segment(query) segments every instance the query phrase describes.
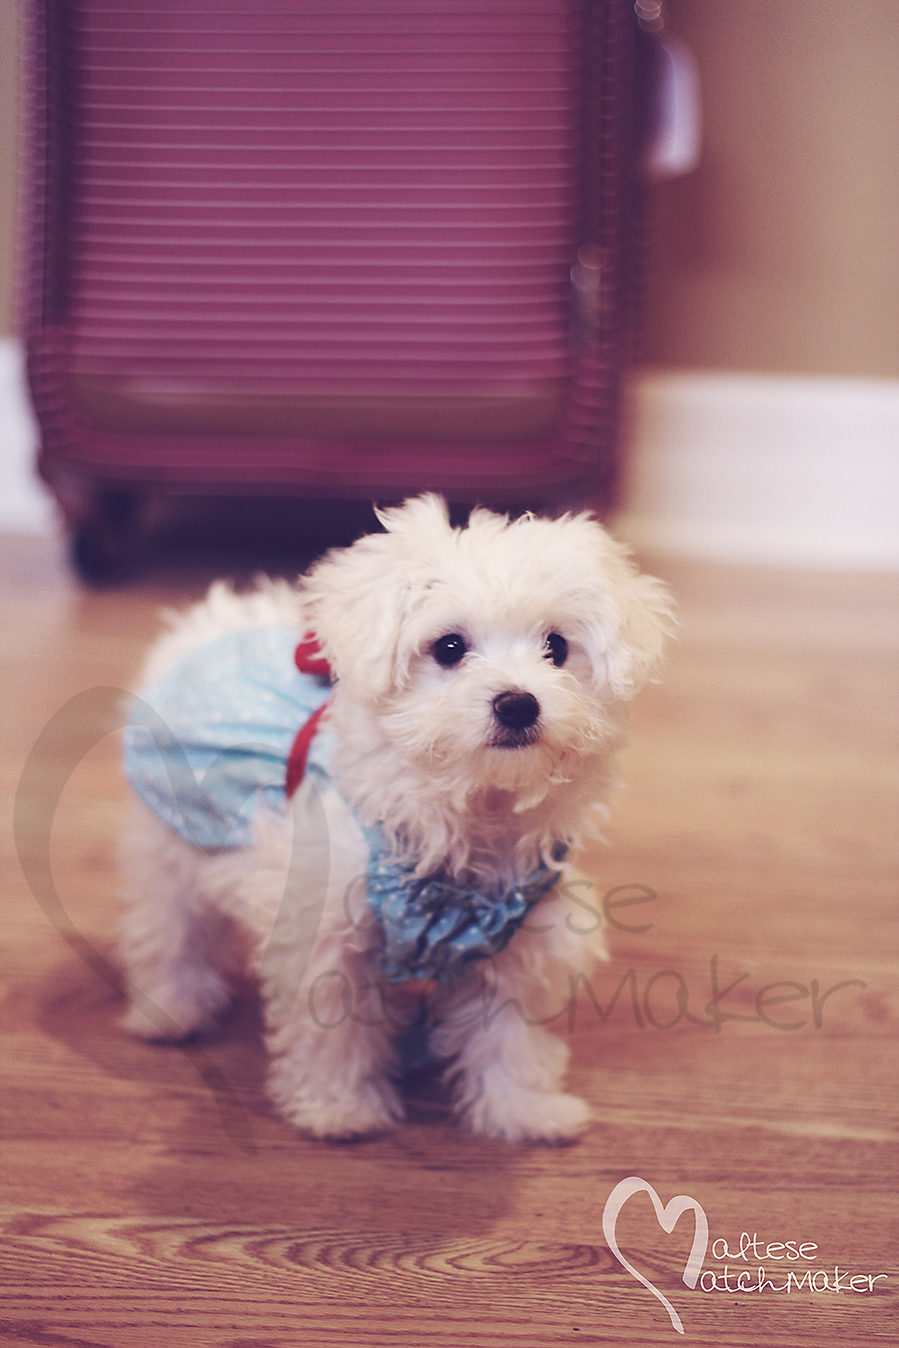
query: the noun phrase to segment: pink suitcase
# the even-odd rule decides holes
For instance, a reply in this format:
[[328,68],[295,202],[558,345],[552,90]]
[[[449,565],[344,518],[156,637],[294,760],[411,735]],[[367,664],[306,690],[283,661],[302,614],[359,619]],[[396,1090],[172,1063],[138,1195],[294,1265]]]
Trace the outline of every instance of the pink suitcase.
[[614,482],[618,388],[627,345],[636,153],[636,24],[629,0],[207,0],[36,0],[30,8],[30,177],[26,226],[26,334],[30,384],[41,433],[39,467],[66,512],[84,570],[102,570],[126,543],[132,503],[146,492],[391,499],[434,488],[455,501],[530,508],[577,500],[608,501]]

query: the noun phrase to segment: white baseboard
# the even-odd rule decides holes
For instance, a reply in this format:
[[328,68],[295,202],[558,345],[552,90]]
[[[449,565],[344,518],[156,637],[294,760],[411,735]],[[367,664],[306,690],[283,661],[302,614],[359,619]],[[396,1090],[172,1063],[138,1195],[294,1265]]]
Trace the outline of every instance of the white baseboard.
[[632,378],[628,393],[630,444],[623,509],[615,522],[616,531],[639,548],[696,557],[766,565],[899,569],[899,381],[683,372],[640,372]]
[[55,532],[57,521],[55,506],[50,495],[36,475],[35,468],[38,433],[26,390],[23,350],[20,343],[12,339],[0,339],[0,533],[49,534]]

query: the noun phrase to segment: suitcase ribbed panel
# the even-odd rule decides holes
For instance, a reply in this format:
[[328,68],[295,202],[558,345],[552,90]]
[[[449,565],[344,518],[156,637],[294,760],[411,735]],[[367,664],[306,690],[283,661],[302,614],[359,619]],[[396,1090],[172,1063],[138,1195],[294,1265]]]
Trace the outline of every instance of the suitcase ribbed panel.
[[567,0],[447,0],[411,5],[405,0],[331,0],[294,4],[239,0],[216,5],[189,0],[84,0],[77,7],[79,153],[71,299],[73,368],[191,384],[355,391],[513,389],[568,376],[568,290],[578,187],[575,161],[578,23]]
[[[25,233],[25,323],[30,383],[41,432],[40,470],[63,499],[73,484],[193,491],[288,490],[321,495],[396,497],[428,487],[460,499],[541,504],[559,492],[588,491],[607,500],[614,476],[618,392],[628,324],[628,259],[633,182],[634,21],[631,0],[290,0],[202,4],[197,0],[28,0],[29,130]],[[73,380],[94,376],[180,389],[252,390],[264,396],[400,392],[458,400],[561,388],[554,424],[535,435],[324,437],[314,429],[218,427],[215,433],[162,432],[150,422],[104,429],[73,396]],[[585,243],[599,262],[601,289],[593,320],[572,325],[569,272],[574,251]]]

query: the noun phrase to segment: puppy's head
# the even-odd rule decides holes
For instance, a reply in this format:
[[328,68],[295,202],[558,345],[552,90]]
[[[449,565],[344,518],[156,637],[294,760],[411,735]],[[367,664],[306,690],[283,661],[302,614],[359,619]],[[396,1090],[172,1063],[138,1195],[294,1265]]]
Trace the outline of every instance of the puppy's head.
[[624,550],[587,514],[553,520],[526,516],[512,521],[478,508],[464,530],[451,527],[443,500],[427,495],[378,515],[385,529],[323,559],[307,576],[305,592],[312,624],[337,676],[342,696],[369,707],[392,746],[405,758],[439,771],[463,771],[483,784],[533,795],[535,784],[573,775],[577,759],[604,750],[615,733],[615,705],[629,698],[654,670],[670,623],[670,603],[660,582],[637,573]]

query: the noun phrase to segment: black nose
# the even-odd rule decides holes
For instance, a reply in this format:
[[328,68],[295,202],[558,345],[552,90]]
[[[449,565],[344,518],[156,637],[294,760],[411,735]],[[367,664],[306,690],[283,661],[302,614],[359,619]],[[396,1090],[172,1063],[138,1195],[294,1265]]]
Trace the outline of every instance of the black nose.
[[500,694],[493,700],[493,710],[498,721],[505,727],[511,729],[523,729],[533,725],[539,716],[540,707],[536,698],[530,693],[509,691]]

